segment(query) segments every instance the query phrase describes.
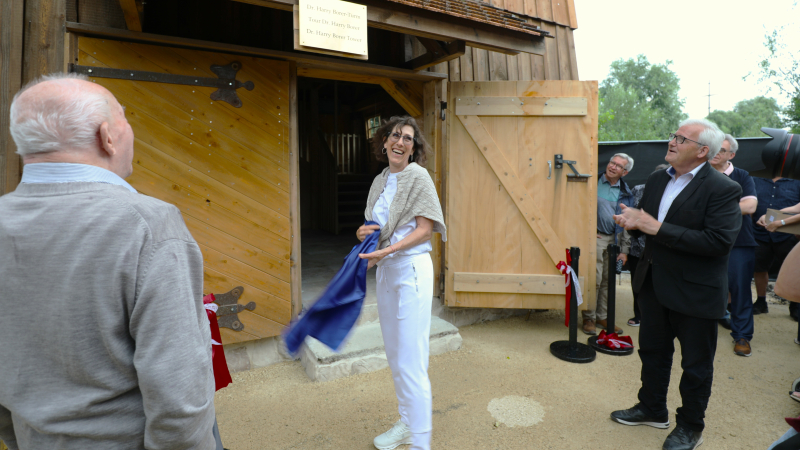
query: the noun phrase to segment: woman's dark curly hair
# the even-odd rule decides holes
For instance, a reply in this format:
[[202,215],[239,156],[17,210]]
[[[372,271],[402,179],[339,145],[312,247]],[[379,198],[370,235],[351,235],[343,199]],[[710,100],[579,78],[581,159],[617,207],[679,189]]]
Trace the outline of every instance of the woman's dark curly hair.
[[401,129],[407,125],[413,128],[414,134],[413,153],[409,158],[409,162],[415,162],[424,168],[426,166],[428,154],[430,153],[430,148],[421,131],[415,119],[410,116],[393,116],[380,127],[376,132],[373,139],[373,151],[377,159],[384,162],[388,161],[388,157],[383,151],[387,139],[395,129]]

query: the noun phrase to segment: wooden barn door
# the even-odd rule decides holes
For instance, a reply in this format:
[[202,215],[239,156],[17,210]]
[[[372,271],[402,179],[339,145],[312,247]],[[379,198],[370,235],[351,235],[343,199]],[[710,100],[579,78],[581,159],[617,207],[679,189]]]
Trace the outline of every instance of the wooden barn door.
[[234,77],[241,82],[253,81],[253,89],[239,88],[234,91],[242,103],[240,107],[210,97],[217,88],[173,84],[168,79],[152,82],[97,77],[92,79],[110,90],[124,107],[135,136],[134,171],[128,180],[139,192],[176,205],[182,212],[186,225],[200,246],[204,257],[204,292],[225,293],[238,286],[245,288],[239,302],[242,306],[254,301],[255,308],[237,313],[243,329],[222,328],[223,342],[227,344],[278,335],[291,318],[292,287],[291,282],[292,230],[291,215],[296,213],[290,199],[290,169],[289,120],[290,68],[288,63],[234,55],[89,38],[79,38],[78,65],[217,79],[210,66],[240,62],[240,68]]
[[[595,295],[597,145],[597,83],[574,81],[503,81],[497,82],[451,82],[448,105],[449,127],[446,160],[445,212],[449,239],[445,246],[445,303],[452,307],[535,308],[557,309],[564,307],[564,278],[556,268],[556,263],[565,259],[565,248],[575,246],[581,249],[579,271],[584,299],[593,306]],[[567,179],[572,172],[566,164],[560,169],[556,168],[555,154],[562,154],[564,160],[573,160],[579,173],[592,175],[582,181]]]

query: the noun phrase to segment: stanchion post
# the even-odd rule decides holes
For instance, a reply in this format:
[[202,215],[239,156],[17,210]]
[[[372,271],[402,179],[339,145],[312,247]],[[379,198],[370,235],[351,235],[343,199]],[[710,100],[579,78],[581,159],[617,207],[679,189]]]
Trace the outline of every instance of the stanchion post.
[[612,333],[616,331],[615,318],[616,272],[616,268],[617,258],[621,248],[617,245],[612,243],[608,245],[607,249],[608,255],[608,287],[607,294],[608,298],[607,303],[607,333]]
[[[569,362],[578,363],[586,363],[594,361],[596,357],[596,351],[588,345],[577,342],[578,311],[577,296],[577,288],[574,282],[570,281],[571,298],[570,302],[569,331],[569,340],[565,341],[558,341],[551,343],[550,348],[551,353],[558,358]],[[570,247],[571,266],[575,273],[577,279],[578,277],[578,271],[580,251],[578,247]]]

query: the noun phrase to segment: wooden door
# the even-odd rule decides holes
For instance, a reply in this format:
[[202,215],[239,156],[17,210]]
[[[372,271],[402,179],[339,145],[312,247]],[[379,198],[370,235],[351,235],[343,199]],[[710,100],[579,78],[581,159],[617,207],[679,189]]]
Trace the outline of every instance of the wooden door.
[[213,65],[227,65],[237,60],[241,65],[235,79],[254,82],[253,90],[236,89],[242,107],[209,98],[216,88],[102,78],[92,79],[111,91],[124,107],[135,136],[134,171],[128,180],[139,192],[176,205],[182,213],[187,226],[201,248],[204,259],[204,292],[225,293],[237,286],[245,287],[239,304],[255,303],[255,310],[237,313],[244,328],[241,332],[222,327],[223,342],[227,344],[278,335],[292,316],[292,291],[300,288],[291,284],[293,231],[292,215],[297,215],[296,204],[291,201],[290,152],[290,68],[289,63],[242,56],[90,38],[79,38],[78,64],[82,65],[203,77],[217,77],[209,68]]
[[[597,83],[576,81],[501,81],[497,82],[451,82],[450,86],[446,161],[445,218],[448,229],[448,241],[445,246],[445,305],[456,307],[535,308],[558,309],[564,307],[564,278],[555,267],[558,262],[565,259],[565,249],[574,246],[581,249],[579,271],[585,307],[594,305],[595,292],[597,146]],[[563,159],[575,161],[578,172],[592,176],[585,182],[567,180],[570,168],[555,169],[555,154],[563,154]]]

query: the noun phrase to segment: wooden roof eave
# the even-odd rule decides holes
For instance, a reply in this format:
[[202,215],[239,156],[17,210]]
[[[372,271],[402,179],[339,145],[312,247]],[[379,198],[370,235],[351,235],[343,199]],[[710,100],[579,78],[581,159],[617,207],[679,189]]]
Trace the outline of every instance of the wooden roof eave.
[[187,48],[266,58],[296,62],[298,68],[313,71],[338,72],[359,75],[366,75],[373,78],[383,77],[395,80],[418,81],[433,81],[447,79],[447,74],[406,69],[359,62],[356,64],[349,60],[335,58],[306,53],[296,53],[208,41],[125,30],[115,28],[84,24],[73,22],[66,22],[67,31],[80,35],[92,37],[102,37],[125,41],[164,45],[183,48]]
[[[415,36],[449,42],[458,40],[465,41],[468,46],[511,55],[515,55],[522,52],[541,55],[545,54],[544,37],[485,24],[457,17],[406,6],[401,4],[393,4],[372,0],[358,0],[357,3],[368,5],[368,26]],[[233,0],[243,3],[289,11],[298,4],[298,0]]]

